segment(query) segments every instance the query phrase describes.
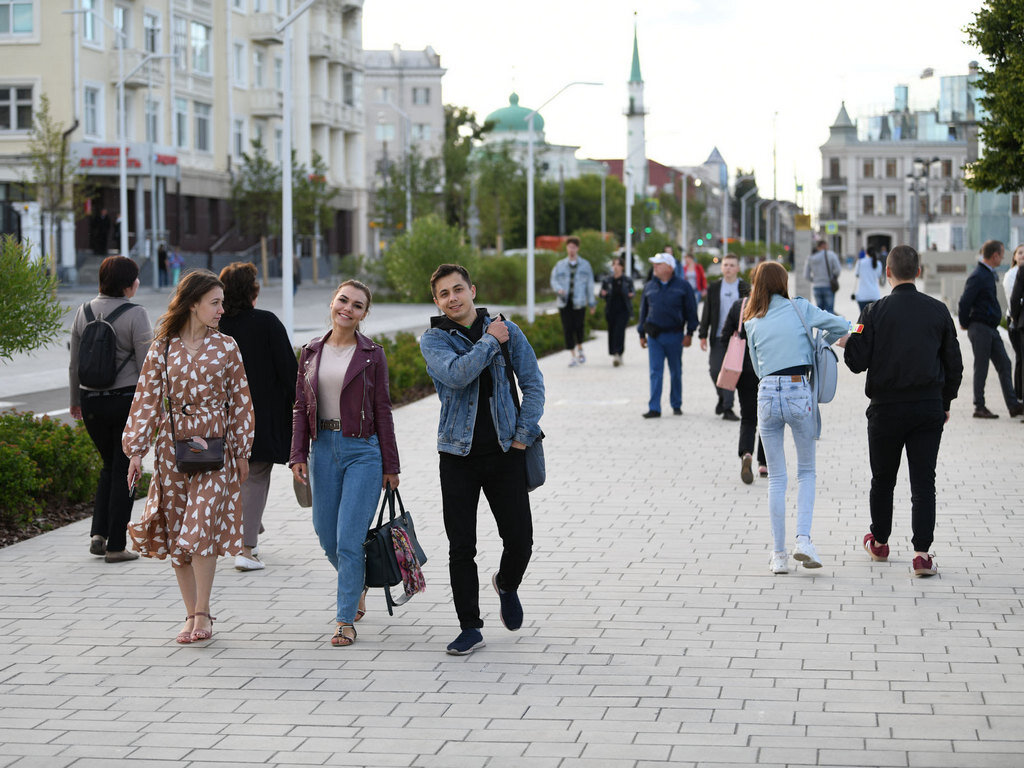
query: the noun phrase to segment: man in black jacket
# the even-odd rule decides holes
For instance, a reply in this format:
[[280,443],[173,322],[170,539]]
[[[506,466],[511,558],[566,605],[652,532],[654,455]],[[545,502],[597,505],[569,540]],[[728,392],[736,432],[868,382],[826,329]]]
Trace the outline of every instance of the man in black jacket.
[[1024,414],[1024,405],[1017,399],[1013,388],[1011,364],[998,330],[1003,315],[997,296],[995,269],[1001,264],[1004,254],[1003,242],[991,239],[983,244],[978,266],[968,278],[958,304],[959,325],[968,332],[974,356],[973,381],[975,418],[995,419],[999,417],[987,409],[985,402],[985,386],[990,360],[996,369],[1005,402],[1011,417]]
[[869,499],[872,524],[862,543],[874,561],[886,561],[889,553],[888,540],[892,529],[893,493],[902,453],[906,448],[912,497],[912,542],[915,552],[911,568],[916,576],[931,576],[937,572],[929,549],[932,543],[935,521],[935,468],[942,431],[962,379],[962,359],[951,315],[941,302],[917,291],[914,281],[920,273],[920,257],[912,247],[900,245],[889,253],[885,271],[893,292],[865,308],[847,342],[843,360],[854,374],[867,370],[865,391],[871,401],[868,410],[868,442],[872,479]]
[[702,351],[707,351],[710,343],[709,368],[711,379],[716,388],[718,399],[715,410],[716,415],[721,414],[724,420],[731,421],[739,420],[733,409],[734,391],[717,387],[717,380],[730,340],[722,337],[721,332],[730,308],[738,300],[749,295],[750,285],[739,277],[739,258],[734,254],[729,253],[724,256],[721,262],[722,280],[709,284],[703,308],[699,329],[700,346]]

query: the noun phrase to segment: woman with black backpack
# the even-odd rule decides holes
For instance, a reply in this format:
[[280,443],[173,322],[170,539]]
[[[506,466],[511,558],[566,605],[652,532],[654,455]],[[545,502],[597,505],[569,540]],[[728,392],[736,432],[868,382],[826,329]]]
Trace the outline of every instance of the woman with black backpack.
[[102,262],[99,272],[99,295],[79,307],[72,326],[70,372],[70,415],[82,421],[103,461],[95,498],[89,551],[111,563],[135,560],[140,555],[126,549],[126,529],[131,517],[134,498],[124,481],[128,468],[128,459],[121,450],[121,436],[127,421],[141,367],[153,337],[151,322],[145,308],[130,301],[139,287],[139,268],[133,260],[122,256],[109,256]]

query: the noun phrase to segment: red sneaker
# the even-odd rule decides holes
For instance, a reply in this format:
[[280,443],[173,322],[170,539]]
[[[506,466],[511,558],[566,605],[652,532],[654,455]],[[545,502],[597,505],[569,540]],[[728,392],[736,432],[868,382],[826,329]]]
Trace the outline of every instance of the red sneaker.
[[937,575],[937,568],[931,555],[919,556],[913,558],[912,571],[915,576],[920,576],[927,577]]
[[889,554],[889,546],[886,544],[880,544],[875,541],[873,534],[867,533],[863,540],[863,546],[873,560],[883,562],[887,561]]

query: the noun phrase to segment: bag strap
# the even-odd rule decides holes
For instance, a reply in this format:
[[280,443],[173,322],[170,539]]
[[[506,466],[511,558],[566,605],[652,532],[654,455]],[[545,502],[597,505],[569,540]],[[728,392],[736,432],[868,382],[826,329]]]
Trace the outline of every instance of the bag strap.
[[827,273],[830,279],[830,280],[834,279],[830,261],[828,258],[829,251],[827,247],[823,253],[823,257],[825,262]]
[[167,408],[172,436],[172,446],[177,444],[175,432],[173,409],[171,403],[169,381],[167,372],[168,366],[169,344],[171,339],[167,338],[165,341],[165,361],[163,375],[165,386],[165,400],[167,404]]
[[406,513],[403,502],[397,489],[392,487],[389,482],[385,489],[376,523],[374,527],[379,528],[384,522],[383,516],[386,508],[389,512],[388,522],[392,522],[396,517],[395,506],[397,500],[400,516],[404,517]]
[[741,338],[745,338],[739,333],[743,328],[743,315],[745,307],[748,297],[742,297],[741,301],[741,305],[739,313],[739,319],[737,324],[737,328],[733,335]]

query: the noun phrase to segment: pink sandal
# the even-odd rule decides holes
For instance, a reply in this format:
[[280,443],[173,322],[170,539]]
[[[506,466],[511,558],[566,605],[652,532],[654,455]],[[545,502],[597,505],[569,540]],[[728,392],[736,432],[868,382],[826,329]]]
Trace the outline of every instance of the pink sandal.
[[211,629],[193,629],[190,638],[190,642],[204,641],[212,638],[213,635],[212,624],[217,619],[208,613],[196,611],[195,615],[196,617],[201,616],[207,617],[210,621],[211,625]]
[[[188,644],[192,642],[192,630],[183,630],[176,636],[176,642],[180,644]],[[190,620],[194,620],[194,614],[186,616],[186,623]]]

